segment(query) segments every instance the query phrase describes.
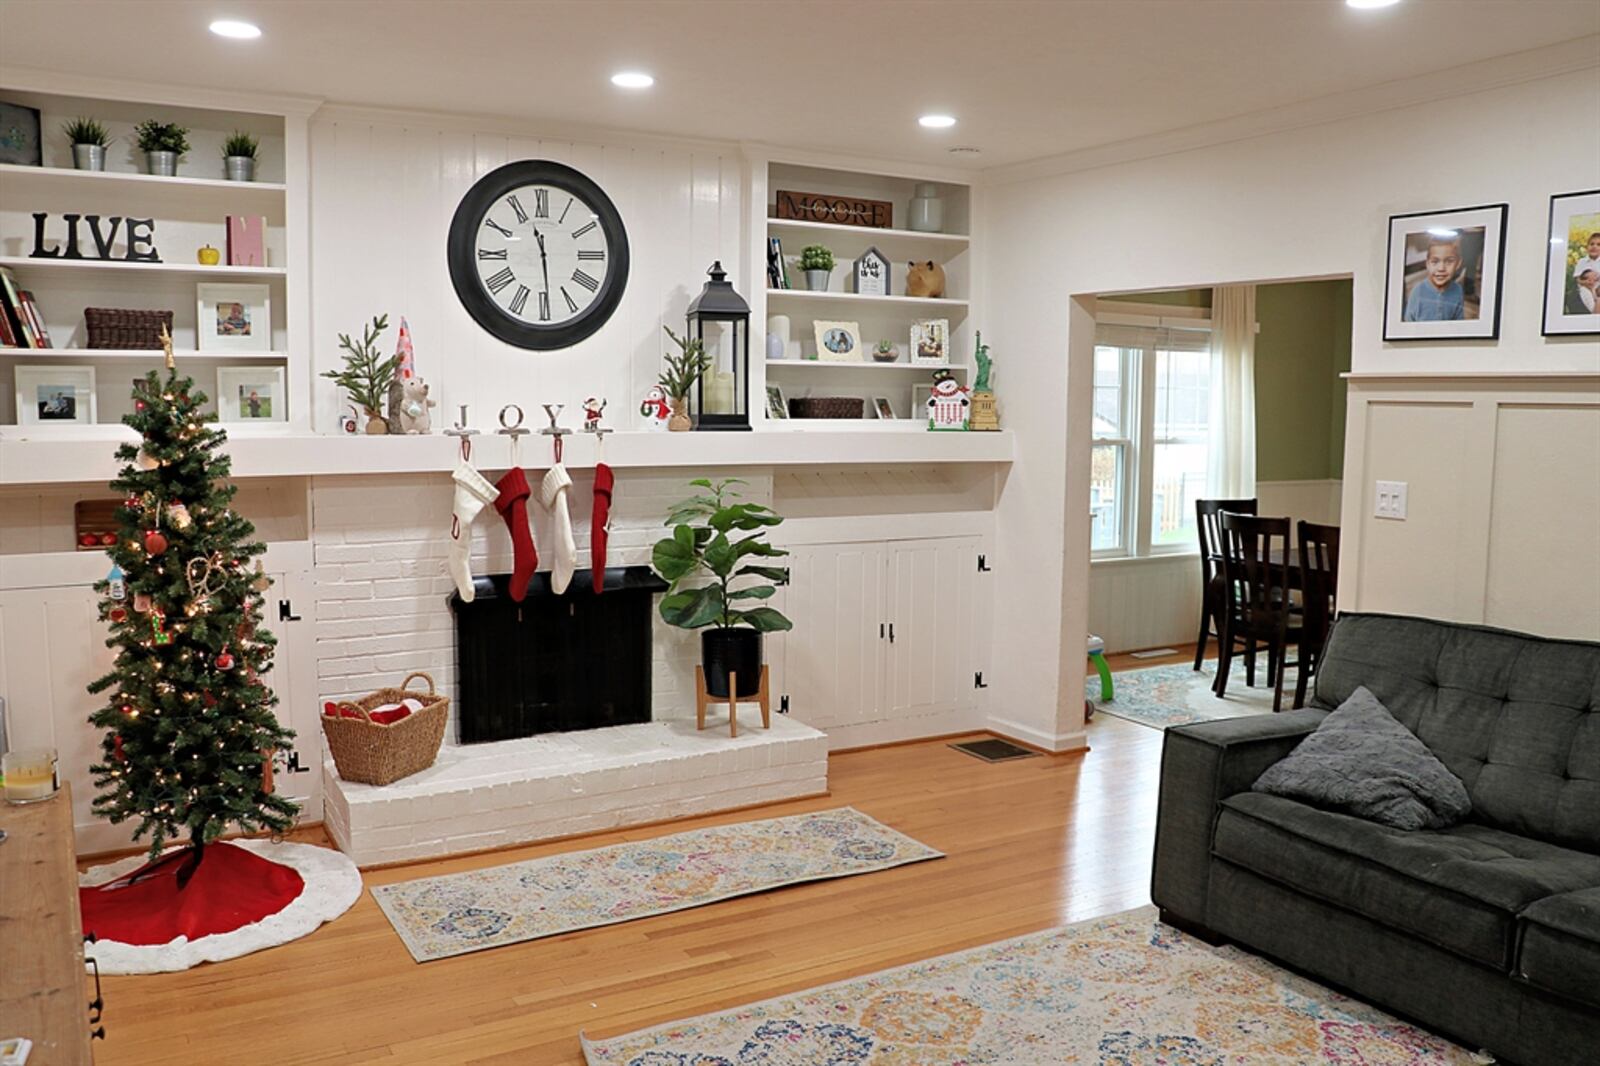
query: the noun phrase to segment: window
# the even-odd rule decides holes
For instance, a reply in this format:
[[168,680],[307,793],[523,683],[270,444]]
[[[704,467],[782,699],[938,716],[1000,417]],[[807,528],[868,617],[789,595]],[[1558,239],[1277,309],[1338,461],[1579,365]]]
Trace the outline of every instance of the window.
[[1094,413],[1091,482],[1092,549],[1096,557],[1138,556],[1193,549],[1196,543],[1195,502],[1205,494],[1209,447],[1209,328],[1204,320],[1171,319],[1109,314],[1098,326],[1094,370]]

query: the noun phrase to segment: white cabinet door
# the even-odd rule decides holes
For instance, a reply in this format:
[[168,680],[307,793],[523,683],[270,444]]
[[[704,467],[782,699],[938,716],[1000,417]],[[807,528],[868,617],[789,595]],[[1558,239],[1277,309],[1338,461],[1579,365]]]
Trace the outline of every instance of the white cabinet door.
[[897,721],[958,711],[973,704],[974,658],[972,635],[978,540],[975,536],[891,542],[888,546],[888,622],[893,628],[888,654],[887,717]]
[[882,703],[882,649],[887,645],[881,638],[885,553],[881,544],[849,544],[794,545],[786,562],[791,579],[772,602],[794,622],[794,633],[775,640],[769,654],[773,700],[787,696],[793,717],[821,730],[878,719]]

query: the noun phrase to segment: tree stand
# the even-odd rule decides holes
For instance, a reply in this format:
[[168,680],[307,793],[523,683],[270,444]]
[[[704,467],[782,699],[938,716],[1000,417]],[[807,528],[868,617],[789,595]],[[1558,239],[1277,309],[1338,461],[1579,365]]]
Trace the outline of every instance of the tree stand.
[[[707,708],[714,698],[707,689],[703,665],[696,664],[697,730],[705,730]],[[768,680],[768,668],[764,663],[761,668],[759,688],[754,698],[761,708],[763,728],[770,728],[770,706]],[[729,694],[726,698],[729,714],[730,736],[738,737],[736,710],[738,700],[737,673],[730,670],[728,681]]]

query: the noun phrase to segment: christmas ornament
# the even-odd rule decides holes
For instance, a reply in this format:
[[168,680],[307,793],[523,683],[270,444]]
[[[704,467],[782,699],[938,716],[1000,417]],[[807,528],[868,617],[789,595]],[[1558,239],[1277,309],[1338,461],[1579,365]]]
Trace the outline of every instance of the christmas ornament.
[[107,617],[113,623],[121,623],[125,621],[127,617],[127,609],[121,606],[113,606],[108,611]]
[[192,524],[192,518],[186,506],[180,502],[175,502],[170,504],[165,508],[167,517],[174,528],[181,531],[189,528]]
[[173,635],[165,629],[165,616],[161,610],[153,608],[151,610],[152,637],[154,644],[161,646],[171,645]]
[[234,658],[226,646],[216,657],[215,664],[218,669],[224,671],[232,669],[235,663]]
[[116,543],[117,537],[115,533],[107,532],[100,535],[99,542],[101,546],[111,546]]
[[137,613],[146,613],[150,611],[152,607],[152,601],[149,594],[140,592],[133,595],[132,602],[133,610]]
[[151,530],[145,533],[143,542],[144,550],[152,557],[158,556],[165,552],[168,546],[167,538],[158,530]]
[[110,599],[120,601],[126,598],[126,590],[125,575],[120,566],[114,563],[106,578],[108,585],[107,594]]
[[114,743],[114,751],[113,756],[117,762],[126,762],[126,756],[123,749],[123,741],[121,735],[114,735],[113,739]]
[[266,592],[271,586],[271,578],[266,574],[262,561],[258,560],[255,565],[254,576],[251,583],[251,587],[255,592]]
[[85,547],[94,547],[98,545],[99,541],[99,537],[93,533],[85,533],[79,536],[79,545]]
[[[222,560],[220,552],[214,552],[210,557],[198,556],[189,560],[185,567],[185,575],[191,595],[192,605],[198,608],[208,601],[212,593],[220,588],[220,582],[225,579]],[[214,579],[218,584],[217,588],[212,588]]]
[[137,459],[137,464],[143,470],[148,471],[152,471],[156,469],[162,464],[152,455],[148,451],[141,449],[138,454]]

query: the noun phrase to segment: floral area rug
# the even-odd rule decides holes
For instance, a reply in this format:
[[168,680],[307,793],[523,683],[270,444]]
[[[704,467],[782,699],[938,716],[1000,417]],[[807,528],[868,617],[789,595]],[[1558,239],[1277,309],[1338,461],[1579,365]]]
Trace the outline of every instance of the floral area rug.
[[602,1040],[583,1040],[589,1066],[1036,1066],[1077,1063],[1155,1066],[1235,1066],[1310,1063],[1461,1066],[1483,1061],[1457,1046],[1234,948],[1208,946],[1157,922],[1155,907],[1010,940],[743,1007]]
[[484,869],[374,887],[372,893],[416,960],[422,962],[513,943],[685,909],[797,883],[844,877],[942,857],[940,853],[848,807],[788,817],[732,824]]
[[[1113,702],[1101,702],[1098,676],[1091,671],[1086,679],[1086,697],[1093,702],[1096,710],[1158,729],[1200,721],[1215,720],[1253,714],[1272,713],[1273,689],[1265,684],[1265,656],[1258,657],[1257,686],[1246,687],[1243,659],[1235,659],[1225,697],[1219,700],[1210,689],[1216,677],[1217,661],[1207,660],[1200,671],[1192,670],[1192,661],[1115,673]],[[1291,708],[1296,673],[1292,666],[1286,673],[1283,709]]]

